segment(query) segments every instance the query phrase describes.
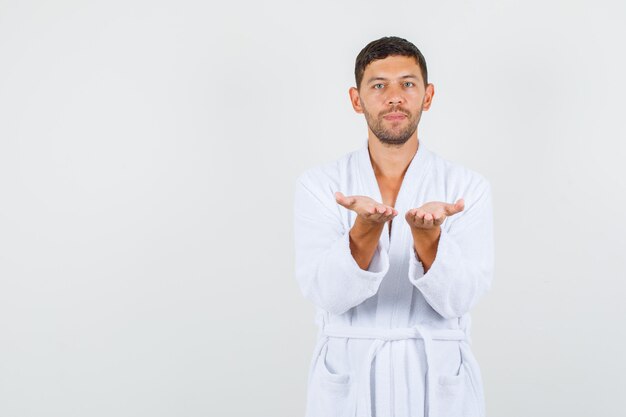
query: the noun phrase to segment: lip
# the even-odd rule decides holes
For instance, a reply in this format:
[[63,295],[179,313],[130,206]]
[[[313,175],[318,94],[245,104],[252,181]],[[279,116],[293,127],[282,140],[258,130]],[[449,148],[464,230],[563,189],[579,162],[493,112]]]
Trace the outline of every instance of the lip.
[[385,119],[388,120],[401,120],[407,117],[404,113],[396,112],[392,112],[394,113],[389,113],[382,117]]

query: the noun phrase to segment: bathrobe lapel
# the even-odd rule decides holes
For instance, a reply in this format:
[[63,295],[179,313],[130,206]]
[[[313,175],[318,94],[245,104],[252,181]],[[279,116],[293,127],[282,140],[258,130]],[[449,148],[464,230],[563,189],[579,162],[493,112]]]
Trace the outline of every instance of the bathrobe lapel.
[[[408,273],[409,256],[412,250],[413,244],[410,228],[404,217],[408,210],[417,206],[419,202],[418,196],[423,194],[420,190],[427,174],[431,155],[420,140],[417,152],[411,161],[405,173],[395,204],[395,208],[398,212],[392,223],[390,237],[389,232],[389,222],[386,223],[381,237],[381,247],[388,252],[390,259],[390,269],[378,290],[377,326],[386,327],[393,327],[405,325],[402,320],[408,319],[409,313],[396,315],[396,311],[410,308],[413,286],[406,277]],[[371,162],[366,140],[364,145],[359,151],[359,170],[362,187],[373,199],[382,203],[382,197]]]

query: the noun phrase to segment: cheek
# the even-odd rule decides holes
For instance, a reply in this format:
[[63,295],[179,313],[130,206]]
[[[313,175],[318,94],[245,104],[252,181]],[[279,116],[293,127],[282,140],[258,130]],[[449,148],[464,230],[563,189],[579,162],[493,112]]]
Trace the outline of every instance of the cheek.
[[373,114],[378,114],[381,110],[383,106],[382,106],[379,98],[372,97],[368,97],[367,99],[361,101],[361,105],[362,109],[367,110],[368,113]]
[[417,109],[420,110],[422,109],[425,102],[425,95],[423,94],[419,94],[415,96],[414,101],[416,104]]
[[423,100],[425,96],[425,92],[423,91],[418,90],[410,93],[410,96],[414,98],[414,100],[415,100],[421,103]]

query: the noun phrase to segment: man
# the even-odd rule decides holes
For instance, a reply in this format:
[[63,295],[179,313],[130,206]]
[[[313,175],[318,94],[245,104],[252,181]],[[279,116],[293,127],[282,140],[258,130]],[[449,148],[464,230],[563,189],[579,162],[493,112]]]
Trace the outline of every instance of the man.
[[483,386],[479,367],[470,347],[470,310],[490,288],[494,263],[491,189],[488,181],[480,174],[444,159],[426,148],[418,136],[417,128],[422,112],[430,109],[435,87],[428,82],[426,63],[421,53],[412,43],[397,37],[384,37],[368,44],[358,55],[355,68],[356,86],[348,90],[354,111],[364,114],[368,127],[367,141],[362,148],[347,154],[336,161],[306,170],[295,182],[295,245],[296,277],[304,296],[316,305],[319,334],[309,372],[306,417],[456,417],[483,417],[485,413]]

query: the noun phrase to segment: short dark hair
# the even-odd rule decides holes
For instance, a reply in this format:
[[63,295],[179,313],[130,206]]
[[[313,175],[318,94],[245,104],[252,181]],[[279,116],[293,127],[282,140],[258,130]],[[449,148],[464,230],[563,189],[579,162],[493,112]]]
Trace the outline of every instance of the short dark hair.
[[373,41],[366,45],[357,56],[355,66],[355,76],[357,88],[359,90],[365,69],[372,61],[376,60],[383,59],[389,56],[405,56],[414,57],[421,71],[425,87],[428,83],[426,62],[424,57],[418,48],[412,43],[402,38],[391,36],[382,38]]

